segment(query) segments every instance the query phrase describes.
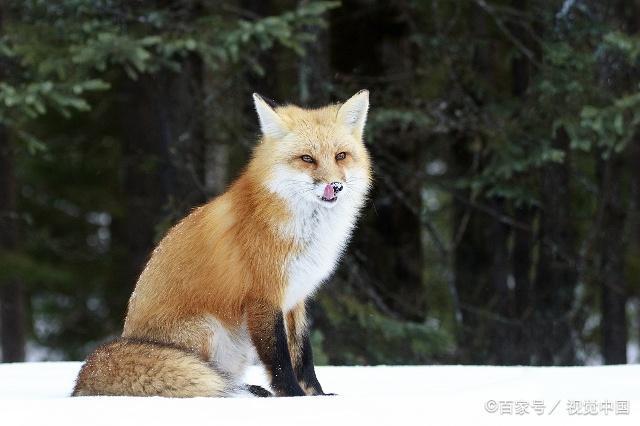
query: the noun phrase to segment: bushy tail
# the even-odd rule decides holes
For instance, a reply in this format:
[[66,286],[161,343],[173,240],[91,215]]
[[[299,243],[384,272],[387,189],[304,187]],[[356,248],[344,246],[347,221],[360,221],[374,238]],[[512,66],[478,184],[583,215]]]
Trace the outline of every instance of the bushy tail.
[[185,397],[207,397],[228,396],[239,393],[239,389],[226,377],[209,364],[193,353],[175,346],[131,339],[120,339],[98,347],[87,359],[80,371],[72,396],[107,395]]

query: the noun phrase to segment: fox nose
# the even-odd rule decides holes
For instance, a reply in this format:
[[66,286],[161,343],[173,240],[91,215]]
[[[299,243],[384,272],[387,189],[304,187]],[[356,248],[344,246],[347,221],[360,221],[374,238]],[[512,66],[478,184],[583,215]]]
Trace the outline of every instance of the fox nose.
[[338,193],[343,190],[343,184],[340,182],[332,182],[330,185],[332,186],[335,193]]

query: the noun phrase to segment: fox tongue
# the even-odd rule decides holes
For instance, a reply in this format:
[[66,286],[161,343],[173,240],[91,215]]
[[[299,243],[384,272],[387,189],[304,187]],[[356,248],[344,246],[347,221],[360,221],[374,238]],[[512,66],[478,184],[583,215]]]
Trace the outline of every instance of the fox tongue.
[[328,200],[330,200],[334,198],[335,196],[335,192],[333,187],[331,184],[327,184],[325,187],[323,197]]

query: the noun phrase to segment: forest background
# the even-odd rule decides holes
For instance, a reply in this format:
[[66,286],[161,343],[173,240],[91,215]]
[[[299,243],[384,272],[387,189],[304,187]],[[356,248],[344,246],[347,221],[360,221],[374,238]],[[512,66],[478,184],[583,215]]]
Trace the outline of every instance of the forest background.
[[254,91],[282,103],[316,106],[343,100],[364,87],[371,91],[371,110],[365,137],[375,164],[375,188],[340,268],[312,303],[313,343],[318,364],[418,364],[429,363],[567,365],[640,362],[640,0],[345,0],[341,2],[301,0],[54,0],[4,0],[0,2],[0,333],[3,361],[81,359],[97,344],[119,334],[131,289],[153,247],[170,226],[198,205],[222,192],[244,167],[259,131],[250,96]]

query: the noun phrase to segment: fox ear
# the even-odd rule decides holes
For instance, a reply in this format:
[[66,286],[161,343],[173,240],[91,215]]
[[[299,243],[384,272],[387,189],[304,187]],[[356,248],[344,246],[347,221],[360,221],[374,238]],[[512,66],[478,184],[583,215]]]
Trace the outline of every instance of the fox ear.
[[268,101],[257,93],[253,93],[253,96],[255,108],[258,115],[260,125],[263,135],[272,138],[281,138],[287,134],[287,130],[284,122],[282,119],[273,108],[276,104],[272,101]]
[[365,126],[369,104],[369,90],[361,90],[346,101],[339,109],[337,118],[339,122],[350,128],[352,132],[361,134]]

